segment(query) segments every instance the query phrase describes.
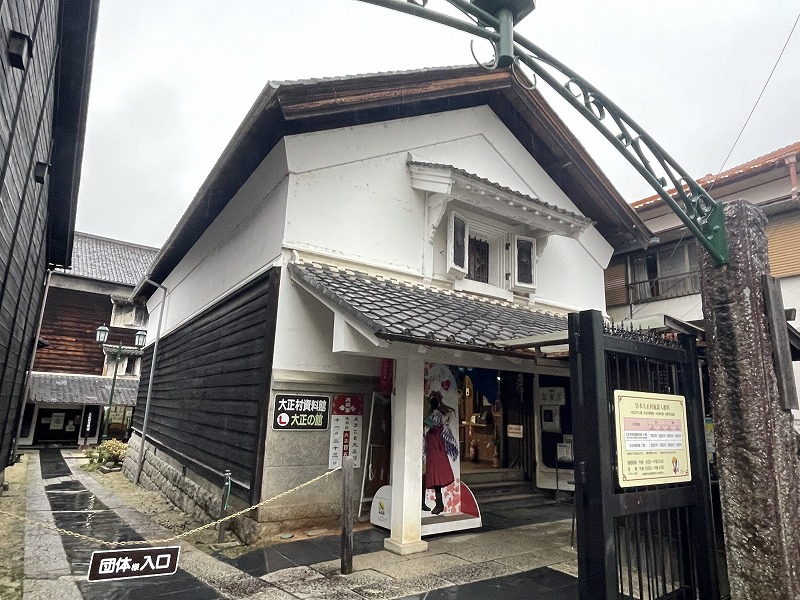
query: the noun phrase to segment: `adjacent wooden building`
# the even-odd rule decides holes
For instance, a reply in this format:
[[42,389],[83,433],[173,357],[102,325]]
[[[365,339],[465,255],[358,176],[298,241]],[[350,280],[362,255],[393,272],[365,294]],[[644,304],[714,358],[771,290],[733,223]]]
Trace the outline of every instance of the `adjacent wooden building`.
[[0,346],[0,473],[13,459],[12,453],[22,405],[26,374],[31,364],[48,268],[70,265],[98,6],[97,0],[11,0],[0,3],[0,197]]
[[[158,249],[75,232],[71,269],[56,269],[51,276],[39,336],[39,347],[29,376],[28,391],[17,445],[63,444],[68,445],[97,443],[108,419],[110,437],[126,437],[136,400],[142,351],[135,346],[135,332],[147,329],[147,311],[143,304],[131,301],[129,297],[135,285],[147,272]],[[110,328],[108,341],[101,347],[95,342],[95,332],[102,324]],[[111,390],[117,351],[121,349],[113,400]],[[114,405],[106,410],[110,400]]]

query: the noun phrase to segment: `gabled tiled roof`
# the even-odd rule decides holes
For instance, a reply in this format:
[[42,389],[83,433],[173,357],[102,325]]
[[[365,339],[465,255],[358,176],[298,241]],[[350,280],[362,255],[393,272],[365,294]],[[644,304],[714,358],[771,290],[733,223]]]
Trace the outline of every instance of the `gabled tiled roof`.
[[377,337],[387,339],[417,339],[427,343],[460,344],[474,347],[493,348],[491,341],[508,340],[566,330],[568,321],[563,317],[498,300],[488,300],[471,295],[443,290],[429,286],[409,283],[316,263],[289,263],[288,268],[293,277],[319,297],[335,304],[345,313],[358,321]]
[[[708,174],[698,180],[698,183],[708,191],[710,186],[716,184],[725,184],[729,180],[756,174],[763,170],[771,168],[777,164],[783,163],[784,158],[797,155],[800,151],[800,141],[786,146],[731,168],[722,172],[718,175]],[[630,205],[638,210],[661,201],[660,195],[653,195],[637,201]],[[677,191],[673,188],[666,193],[673,195]]]
[[[93,375],[77,375],[57,373],[34,372],[30,373],[30,401],[37,402],[67,404],[72,403],[92,405],[107,405],[109,400],[112,378]],[[139,380],[117,377],[113,401],[114,405],[134,406],[136,402]]]
[[68,271],[60,271],[76,276],[97,280],[133,286],[146,274],[151,263],[158,253],[158,249],[82,233],[75,232],[72,260],[72,269]]

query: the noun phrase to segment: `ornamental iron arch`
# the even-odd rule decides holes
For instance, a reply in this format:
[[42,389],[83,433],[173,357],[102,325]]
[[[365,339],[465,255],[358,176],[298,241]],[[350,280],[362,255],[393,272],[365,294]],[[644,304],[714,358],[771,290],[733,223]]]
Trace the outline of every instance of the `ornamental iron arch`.
[[[427,8],[428,0],[358,0],[429,20],[489,41],[494,46],[495,56],[493,63],[480,65],[489,70],[510,67],[521,85],[533,90],[540,80],[548,84],[601,133],[650,185],[686,226],[708,252],[717,267],[728,263],[728,247],[722,204],[718,202],[667,153],[652,137],[621,108],[587,80],[513,29],[514,25],[532,11],[536,0],[443,0],[462,12],[466,18],[461,19]],[[531,70],[529,74],[522,72],[523,65]]]

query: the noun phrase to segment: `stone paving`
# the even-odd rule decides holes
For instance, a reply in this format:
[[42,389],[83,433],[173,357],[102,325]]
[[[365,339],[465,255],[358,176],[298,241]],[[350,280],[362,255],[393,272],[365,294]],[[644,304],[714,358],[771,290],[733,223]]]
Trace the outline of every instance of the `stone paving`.
[[[565,600],[577,599],[576,555],[570,546],[570,506],[534,508],[517,507],[494,517],[487,513],[487,531],[430,537],[428,552],[407,556],[397,556],[381,549],[384,532],[373,529],[360,533],[353,575],[341,576],[335,552],[337,539],[332,536],[273,545],[233,559],[220,560],[204,553],[187,543],[181,543],[180,568],[176,576],[90,583],[86,579],[86,568],[91,549],[88,543],[26,524],[24,600],[80,600],[157,598],[257,600],[325,599],[329,600],[469,598]],[[171,533],[125,503],[89,474],[64,461],[31,453],[28,463],[28,518],[50,522],[105,539],[155,539],[169,537]],[[504,521],[509,527],[498,526],[500,516]],[[516,521],[529,524],[512,526]]]

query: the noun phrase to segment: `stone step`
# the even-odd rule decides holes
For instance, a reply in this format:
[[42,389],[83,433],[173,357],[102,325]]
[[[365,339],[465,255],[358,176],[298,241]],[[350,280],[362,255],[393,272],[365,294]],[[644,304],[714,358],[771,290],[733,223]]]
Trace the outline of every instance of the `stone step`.
[[461,479],[466,484],[471,487],[476,484],[509,481],[525,481],[524,476],[524,472],[520,469],[491,468],[476,470],[462,470]]
[[500,481],[496,482],[488,482],[473,484],[469,486],[473,492],[479,505],[483,505],[519,501],[546,502],[550,500],[548,497],[540,493],[530,482],[520,481]]

